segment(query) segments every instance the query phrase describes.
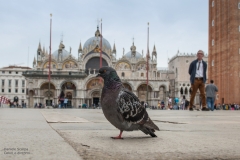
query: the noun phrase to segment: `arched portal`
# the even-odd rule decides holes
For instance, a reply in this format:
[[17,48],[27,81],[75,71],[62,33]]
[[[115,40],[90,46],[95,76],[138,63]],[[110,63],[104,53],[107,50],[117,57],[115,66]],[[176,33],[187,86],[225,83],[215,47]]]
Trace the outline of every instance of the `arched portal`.
[[127,83],[123,83],[124,87],[130,91],[132,91],[132,87],[128,84]]
[[28,104],[29,102],[28,106],[30,107],[33,107],[34,106],[33,101],[34,91],[32,90],[30,90],[28,94],[29,95],[29,99]]
[[89,105],[87,106],[95,107],[99,106],[100,100],[100,91],[103,86],[103,81],[99,81],[101,80],[97,78],[95,78],[93,79],[88,82],[86,87],[87,91],[88,99],[86,99],[85,103]]
[[100,102],[100,91],[96,90],[98,91],[95,91],[91,94],[93,107],[98,107]]
[[68,101],[67,106],[69,108],[71,108],[76,105],[76,101],[75,99],[76,95],[77,91],[76,93],[76,88],[75,84],[70,81],[66,81],[68,82],[64,82],[61,87],[61,89],[64,93],[66,99],[67,97]]
[[159,97],[161,101],[164,101],[166,97],[166,90],[165,86],[160,86],[159,91]]
[[47,105],[45,106],[52,106],[52,102],[54,102],[55,92],[56,88],[55,87],[51,82],[50,85],[50,89],[49,87],[49,83],[47,82],[43,83],[40,87],[40,91],[41,101],[42,102],[45,104]]
[[[142,101],[146,102],[147,90],[147,85],[145,84],[143,84],[139,86],[137,90],[138,93],[138,97],[140,101]],[[152,98],[151,97],[152,92],[152,88],[148,85],[148,99]]]
[[[90,59],[89,59],[87,63],[86,64],[85,68],[87,69],[85,70],[92,69],[97,69],[98,70],[100,66],[100,57],[94,57]],[[102,66],[108,66],[108,65],[107,61],[103,58],[102,59]]]

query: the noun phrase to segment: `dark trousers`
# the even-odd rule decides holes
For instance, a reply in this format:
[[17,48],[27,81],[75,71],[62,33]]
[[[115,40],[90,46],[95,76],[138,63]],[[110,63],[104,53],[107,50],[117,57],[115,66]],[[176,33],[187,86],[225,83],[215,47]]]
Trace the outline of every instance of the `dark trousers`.
[[193,106],[195,96],[198,89],[200,90],[200,98],[201,96],[202,106],[205,107],[206,107],[206,100],[205,89],[205,85],[203,81],[203,79],[195,79],[194,82],[195,83],[191,85],[192,90],[191,94],[190,103],[190,108],[194,107]]

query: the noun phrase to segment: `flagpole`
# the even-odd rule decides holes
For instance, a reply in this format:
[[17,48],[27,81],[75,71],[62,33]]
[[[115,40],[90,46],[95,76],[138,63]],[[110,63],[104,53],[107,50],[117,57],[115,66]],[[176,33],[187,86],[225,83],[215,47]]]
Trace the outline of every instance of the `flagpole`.
[[102,18],[101,21],[101,32],[100,37],[101,35],[100,46],[100,50],[101,48],[100,53],[100,69],[102,66]]
[[146,72],[147,79],[146,84],[147,82],[147,91],[146,102],[148,106],[148,86],[149,78],[148,80],[149,76],[148,78],[149,64],[149,21],[148,23],[147,37],[147,74]]
[[48,90],[48,106],[51,106],[50,101],[50,86],[51,72],[51,37],[52,31],[51,33],[52,27],[52,14],[50,14],[50,42],[49,51],[50,49],[49,56],[49,68],[48,79],[49,83]]

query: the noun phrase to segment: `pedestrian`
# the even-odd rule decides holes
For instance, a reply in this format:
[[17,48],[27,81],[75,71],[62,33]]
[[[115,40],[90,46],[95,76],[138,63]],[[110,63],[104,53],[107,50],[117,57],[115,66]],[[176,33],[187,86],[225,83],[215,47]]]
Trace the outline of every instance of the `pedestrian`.
[[186,98],[184,94],[183,97],[181,101],[182,106],[182,110],[186,110],[185,109]]
[[202,102],[202,111],[209,111],[209,110],[206,106],[205,86],[206,80],[207,63],[203,60],[204,52],[201,50],[200,49],[197,53],[197,59],[192,62],[191,63],[189,67],[189,72],[191,85],[192,93],[191,91],[190,105],[189,110],[192,111],[193,111],[193,105],[196,93],[198,89],[200,90],[200,94]]
[[67,106],[68,100],[66,96],[64,99],[64,107],[67,108]]
[[214,111],[214,106],[215,102],[216,92],[218,92],[218,89],[216,85],[215,85],[213,80],[210,80],[210,84],[207,85],[205,89],[206,93],[207,100],[207,104],[208,108],[212,111]]
[[228,104],[225,105],[225,110],[226,110],[230,109],[228,108]]
[[161,107],[160,101],[159,103],[158,101],[157,108],[158,109],[162,108]]
[[61,103],[61,108],[63,108],[64,103],[64,99],[65,95],[63,91],[62,90],[58,98]]
[[171,109],[172,107],[172,99],[169,95],[168,102],[168,108]]

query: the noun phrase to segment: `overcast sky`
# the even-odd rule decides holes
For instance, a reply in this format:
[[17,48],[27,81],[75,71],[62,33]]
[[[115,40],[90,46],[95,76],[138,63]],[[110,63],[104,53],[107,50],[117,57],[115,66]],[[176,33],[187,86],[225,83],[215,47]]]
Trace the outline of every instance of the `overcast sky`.
[[[1,3],[0,8],[0,52],[1,56],[0,61],[0,67],[6,66],[12,64],[24,66],[28,65],[32,67],[33,58],[36,54],[39,41],[47,48],[49,47],[49,14],[53,13],[52,53],[57,49],[63,32],[63,42],[67,50],[72,46],[72,54],[77,58],[77,52],[80,41],[84,44],[86,40],[94,36],[96,29],[98,19],[103,19],[103,35],[113,47],[114,40],[117,48],[117,58],[121,57],[123,52],[123,48],[125,48],[125,54],[129,51],[132,44],[132,38],[134,37],[134,41],[138,52],[142,53],[142,49],[146,53],[147,45],[147,22],[150,22],[150,53],[155,43],[158,55],[158,67],[167,67],[168,63],[168,59],[175,55],[178,49],[182,52],[189,53],[196,53],[200,48],[208,53],[208,0],[8,0],[0,0]],[[29,62],[28,59],[28,47],[29,49]]]

